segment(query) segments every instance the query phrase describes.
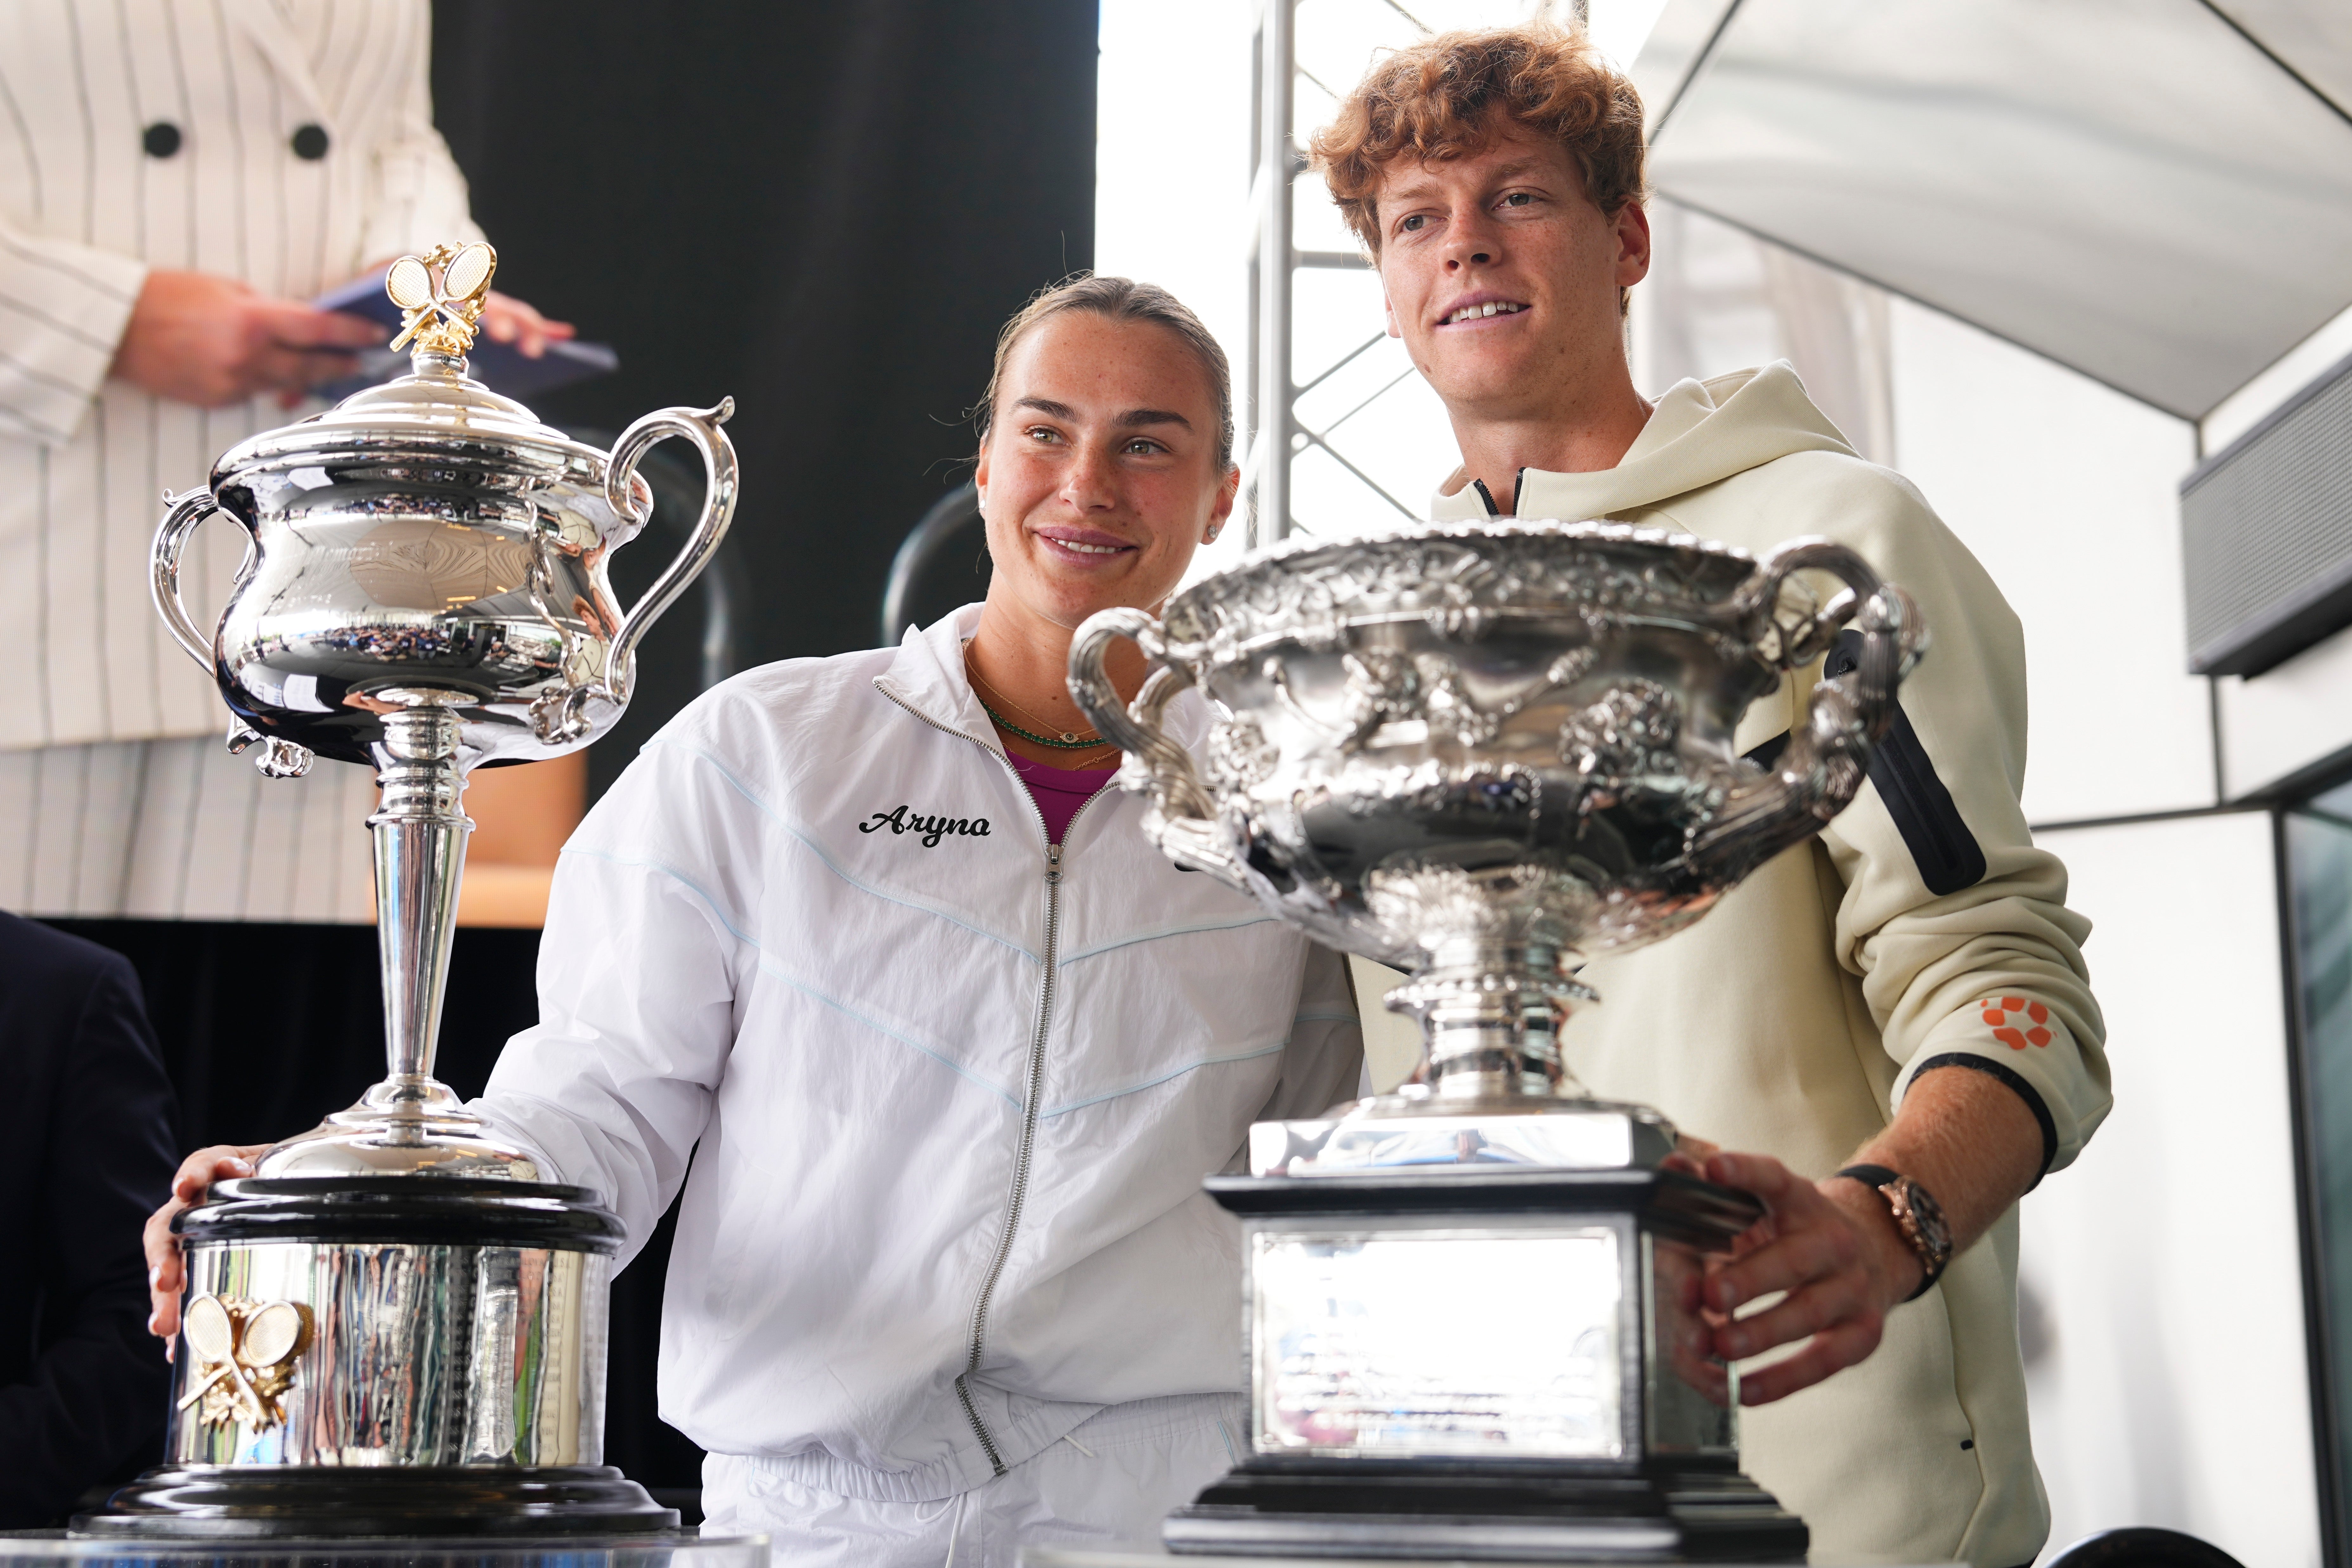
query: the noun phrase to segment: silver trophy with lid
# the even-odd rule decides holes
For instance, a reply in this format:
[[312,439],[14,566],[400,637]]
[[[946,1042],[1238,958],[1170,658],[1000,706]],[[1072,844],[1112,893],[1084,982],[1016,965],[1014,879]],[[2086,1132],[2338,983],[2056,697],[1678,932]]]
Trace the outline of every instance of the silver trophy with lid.
[[[264,1153],[252,1178],[222,1182],[178,1220],[189,1268],[164,1463],[75,1524],[88,1533],[183,1536],[615,1533],[674,1528],[678,1517],[601,1461],[607,1281],[623,1228],[597,1199],[488,1131],[431,1073],[468,830],[461,797],[472,769],[554,758],[587,746],[613,726],[629,701],[637,644],[721,544],[737,500],[736,458],[720,426],[732,407],[662,409],[636,420],[608,452],[580,444],[467,376],[467,357],[497,260],[479,244],[399,259],[385,286],[405,318],[394,348],[413,345],[412,373],[296,424],[254,436],[218,458],[207,488],[169,500],[152,554],[155,606],[180,644],[214,676],[231,714],[228,742],[273,777],[299,778],[320,757],[374,769],[382,804],[372,816],[388,1075],[345,1111]],[[646,526],[652,493],[635,468],[650,447],[675,436],[700,453],[708,489],[689,542],[636,605],[623,609],[608,582],[609,557]],[[244,527],[250,541],[226,610],[208,632],[179,596],[178,562],[194,530],[217,513]]]
[[[1423,1055],[1402,1088],[1321,1118],[1254,1126],[1248,1175],[1211,1177],[1208,1190],[1244,1221],[1252,1435],[1248,1456],[1164,1527],[1177,1552],[1516,1560],[1802,1554],[1805,1527],[1738,1470],[1735,1372],[1691,1352],[1704,1263],[1760,1215],[1751,1197],[1662,1167],[1676,1131],[1656,1110],[1595,1100],[1562,1061],[1557,1026],[1568,1008],[1600,1001],[1575,973],[1585,959],[1662,939],[1697,920],[1756,867],[1808,838],[1853,798],[1927,635],[1914,604],[1852,550],[1817,539],[1790,542],[1762,558],[1693,537],[1612,523],[1511,521],[1276,546],[1172,597],[1160,619],[1127,608],[1094,616],[1073,642],[1069,685],[1091,721],[1127,752],[1120,783],[1150,797],[1144,827],[1176,864],[1219,878],[1322,942],[1409,972],[1386,1005],[1420,1021]],[[1803,717],[1768,761],[1735,753],[1731,740],[1748,704],[1824,658]],[[1197,687],[1216,713],[1201,768],[1160,730],[1169,701]],[[1139,645],[1150,673],[1130,706],[1106,677],[1107,652],[1121,637]]]

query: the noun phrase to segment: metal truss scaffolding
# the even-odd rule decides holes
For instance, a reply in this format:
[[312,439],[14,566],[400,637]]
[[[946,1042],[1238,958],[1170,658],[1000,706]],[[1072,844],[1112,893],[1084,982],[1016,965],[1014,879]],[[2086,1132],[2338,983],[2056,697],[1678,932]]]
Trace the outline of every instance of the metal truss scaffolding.
[[1302,270],[1364,271],[1367,259],[1356,250],[1299,249],[1295,242],[1295,184],[1307,166],[1296,130],[1300,80],[1336,100],[1351,84],[1319,80],[1300,67],[1299,14],[1310,6],[1355,36],[1371,35],[1391,45],[1411,42],[1445,26],[1503,22],[1542,14],[1581,26],[1584,0],[1265,0],[1255,40],[1252,153],[1247,392],[1248,441],[1243,465],[1245,487],[1253,497],[1250,545],[1268,544],[1300,531],[1294,510],[1293,463],[1308,452],[1319,452],[1410,521],[1423,515],[1365,470],[1335,439],[1339,427],[1413,374],[1409,364],[1318,427],[1299,418],[1298,401],[1381,345],[1387,334],[1378,329],[1343,352],[1305,366],[1296,363],[1296,279]]

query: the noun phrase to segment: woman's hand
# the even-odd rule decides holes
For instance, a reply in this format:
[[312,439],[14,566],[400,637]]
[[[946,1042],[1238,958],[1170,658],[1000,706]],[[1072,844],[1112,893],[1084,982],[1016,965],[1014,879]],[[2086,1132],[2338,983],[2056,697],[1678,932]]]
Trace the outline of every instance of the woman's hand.
[[576,329],[571,323],[549,320],[529,303],[494,290],[486,296],[479,327],[493,342],[514,344],[524,356],[534,359],[543,355],[549,342],[573,338]]
[[202,1199],[215,1180],[252,1175],[253,1163],[270,1144],[247,1146],[215,1145],[191,1153],[174,1175],[170,1199],[151,1215],[143,1229],[144,1251],[149,1267],[151,1302],[150,1332],[165,1341],[167,1359],[172,1355],[180,1322],[180,1297],[185,1286],[184,1262],[179,1239],[171,1222],[180,1213]]

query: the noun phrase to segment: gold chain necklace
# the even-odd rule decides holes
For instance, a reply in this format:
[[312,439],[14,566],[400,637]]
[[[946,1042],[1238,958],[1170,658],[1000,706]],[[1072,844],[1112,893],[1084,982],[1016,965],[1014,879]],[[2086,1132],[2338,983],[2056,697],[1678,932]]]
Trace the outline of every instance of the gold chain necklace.
[[[1116,745],[1102,739],[1097,732],[1090,729],[1086,733],[1095,736],[1091,747],[1081,733],[1061,728],[1013,702],[978,675],[967,644],[964,658],[968,679],[982,697],[982,707],[999,725],[1033,742],[1060,750],[1087,750]],[[1050,734],[1035,734],[1006,721],[985,699],[992,697],[1014,713],[1046,731],[1059,733],[1057,740]]]

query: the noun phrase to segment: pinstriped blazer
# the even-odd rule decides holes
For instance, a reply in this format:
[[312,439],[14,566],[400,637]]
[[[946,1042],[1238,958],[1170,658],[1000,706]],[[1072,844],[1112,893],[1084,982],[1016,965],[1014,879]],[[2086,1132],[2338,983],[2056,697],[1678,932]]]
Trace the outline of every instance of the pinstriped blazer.
[[[246,436],[292,418],[266,398],[212,411],[160,400],[106,374],[148,268],[212,271],[276,296],[305,300],[386,257],[480,235],[468,217],[466,184],[431,121],[428,0],[9,0],[0,6],[0,750],[208,733],[226,721],[212,684],[165,635],[149,602],[147,559],[163,491],[202,484],[215,458]],[[183,566],[183,592],[201,621],[217,614],[242,553],[242,531],[216,520],[201,531]]]

